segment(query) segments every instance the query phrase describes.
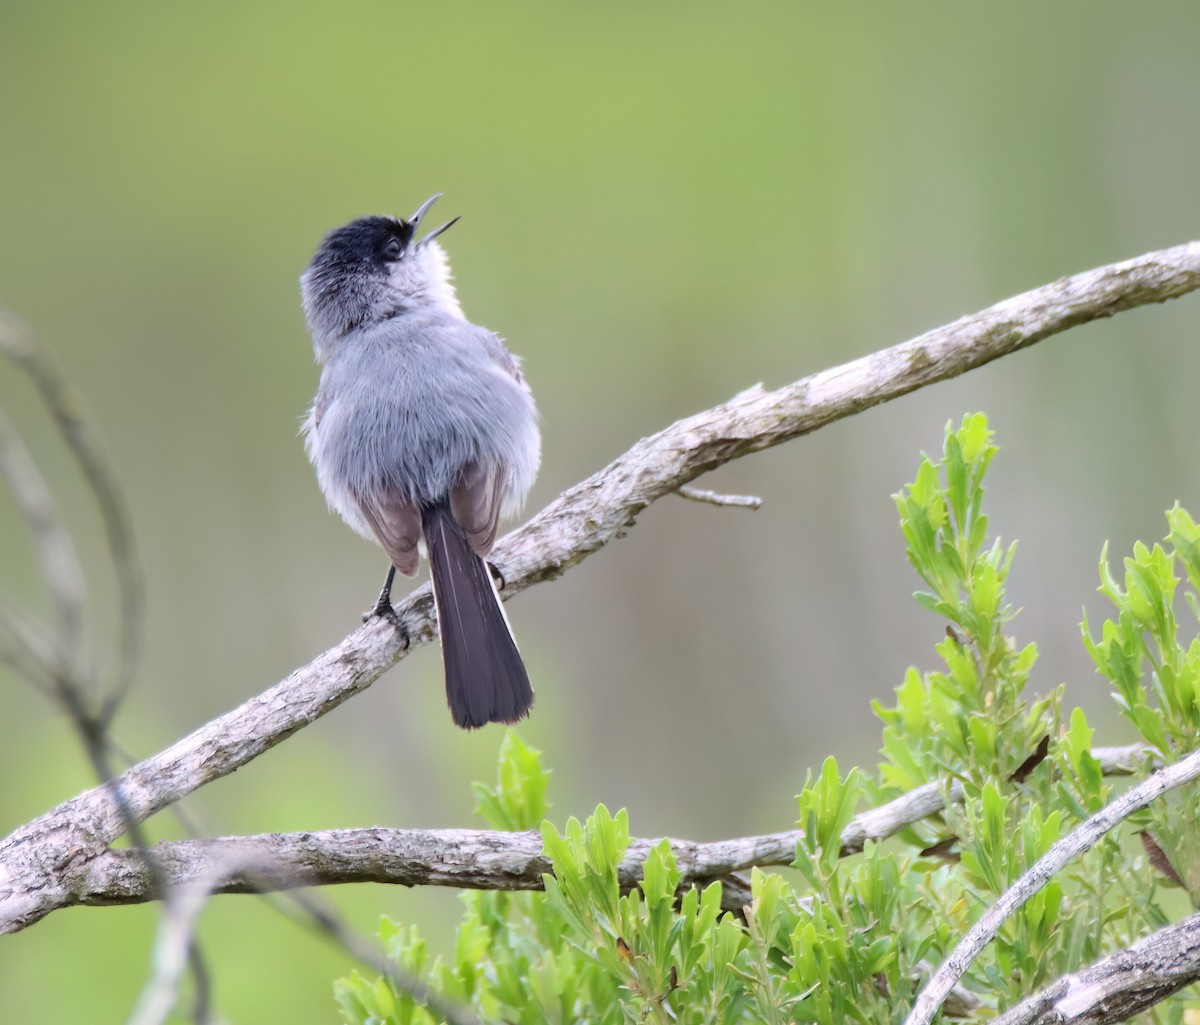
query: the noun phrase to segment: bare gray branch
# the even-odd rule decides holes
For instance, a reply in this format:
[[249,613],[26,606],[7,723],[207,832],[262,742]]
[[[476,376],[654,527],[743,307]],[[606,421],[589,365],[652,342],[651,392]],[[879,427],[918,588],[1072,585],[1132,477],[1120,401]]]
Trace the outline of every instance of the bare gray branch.
[[[61,679],[77,679],[82,673],[82,637],[86,599],[84,576],[71,535],[59,514],[47,485],[33,458],[6,416],[0,411],[0,475],[6,483],[21,517],[28,526],[41,567],[41,575],[49,593],[55,616],[55,644],[42,650],[46,675]],[[39,647],[22,645],[28,658],[40,662]],[[14,627],[10,632],[20,641],[21,636]]]
[[676,493],[684,498],[701,503],[719,506],[740,507],[756,510],[762,506],[763,500],[760,496],[725,494],[686,485],[679,488]]
[[79,395],[57,368],[48,351],[37,344],[32,333],[16,318],[0,308],[0,351],[29,375],[87,483],[103,524],[117,581],[120,639],[108,694],[104,698],[100,719],[104,722],[110,720],[128,688],[136,659],[141,629],[143,597],[142,578],[133,540],[132,528],[115,476],[94,434],[81,414],[83,404]]
[[[180,981],[187,967],[199,918],[220,877],[232,869],[233,865],[214,864],[203,874],[185,886],[170,886],[167,892],[152,955],[152,972],[144,985],[127,1025],[162,1025],[174,1009]],[[155,875],[142,852],[134,851],[148,877]]]
[[1200,914],[1195,914],[1181,922],[1170,925],[1139,941],[1129,949],[1110,955],[1084,970],[1062,978],[995,1019],[992,1025],[1107,1025],[1128,1020],[1188,985],[1200,980]]
[[944,999],[972,962],[994,937],[1011,914],[1044,886],[1073,859],[1089,850],[1128,816],[1152,803],[1164,794],[1200,778],[1200,750],[1161,769],[1114,800],[1054,845],[1027,871],[984,913],[934,975],[915,1003],[904,1025],[929,1025]]
[[[412,830],[377,827],[163,842],[151,848],[152,862],[169,888],[190,891],[201,884],[214,893],[261,893],[298,887],[358,882],[454,887],[489,890],[538,890],[552,869],[538,833],[479,830]],[[792,864],[801,832],[791,831],[705,843],[670,839],[684,887],[723,880],[751,868]],[[59,880],[73,903],[100,905],[139,903],[160,898],[159,884],[140,851],[111,849],[65,868]],[[961,787],[927,784],[854,818],[842,834],[842,856],[860,852],[867,841],[881,841],[944,809],[947,793],[952,801],[962,800]],[[639,884],[646,858],[660,839],[634,839],[620,867],[619,878],[626,892]],[[1096,749],[1093,753],[1107,774],[1123,773],[1140,746]],[[743,887],[729,885],[723,898],[727,910],[738,910],[748,898]],[[6,899],[0,893],[0,930],[7,919]]]

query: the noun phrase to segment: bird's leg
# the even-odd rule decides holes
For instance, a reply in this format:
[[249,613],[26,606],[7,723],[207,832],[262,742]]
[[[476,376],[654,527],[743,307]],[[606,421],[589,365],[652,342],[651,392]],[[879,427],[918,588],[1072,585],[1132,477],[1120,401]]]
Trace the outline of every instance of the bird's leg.
[[364,623],[374,617],[383,618],[404,635],[405,647],[408,647],[409,638],[391,603],[391,590],[395,576],[395,566],[391,565],[389,569],[384,585],[374,606],[363,617]]
[[502,571],[496,565],[485,559],[485,565],[489,571],[491,576],[495,582],[497,589],[502,591],[506,586],[506,581]]
[[377,600],[369,615],[391,618],[396,617],[391,602],[391,591],[394,581],[396,571],[393,564],[389,569],[385,582]]

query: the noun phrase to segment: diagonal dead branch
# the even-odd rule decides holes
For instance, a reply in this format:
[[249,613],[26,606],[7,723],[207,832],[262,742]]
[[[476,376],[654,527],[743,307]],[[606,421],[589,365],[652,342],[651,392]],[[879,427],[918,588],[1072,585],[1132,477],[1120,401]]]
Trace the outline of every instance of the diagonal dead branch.
[[1200,778],[1200,750],[1160,769],[1148,778],[1111,802],[1065,837],[1057,842],[986,911],[937,970],[917,999],[904,1025],[929,1025],[947,995],[979,954],[995,936],[1009,916],[1041,889],[1074,858],[1088,851],[1109,832],[1136,811],[1146,807],[1163,795]]
[[[642,440],[598,473],[567,490],[522,528],[501,540],[492,555],[506,582],[505,597],[559,575],[622,534],[647,506],[719,465],[803,435],[846,416],[980,366],[1074,326],[1152,302],[1161,302],[1200,288],[1200,243],[1194,242],[1068,277],[1015,297],[906,342],[769,392],[757,387]],[[376,619],[278,684],[127,771],[118,781],[119,791],[96,787],[20,828],[0,843],[0,894],[6,896],[0,931],[20,929],[73,900],[62,880],[63,868],[98,857],[127,827],[113,793],[120,792],[134,818],[139,822],[205,784],[232,772],[363,689],[404,656],[403,633]],[[434,637],[435,626],[429,588],[419,587],[397,609],[399,624],[416,645]]]
[[1040,992],[1028,998],[995,1019],[992,1025],[1108,1025],[1129,1020],[1181,989],[1200,980],[1200,914],[1195,914],[1180,922],[1172,924],[1140,940],[1128,949],[1113,954],[1078,972],[1059,979]]

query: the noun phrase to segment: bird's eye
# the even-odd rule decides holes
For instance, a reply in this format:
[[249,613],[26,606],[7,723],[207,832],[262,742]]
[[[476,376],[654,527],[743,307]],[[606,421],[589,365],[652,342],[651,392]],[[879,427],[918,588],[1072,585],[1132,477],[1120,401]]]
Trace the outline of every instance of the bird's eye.
[[395,260],[399,259],[403,251],[403,243],[397,238],[393,237],[388,240],[384,249],[384,255],[389,260]]

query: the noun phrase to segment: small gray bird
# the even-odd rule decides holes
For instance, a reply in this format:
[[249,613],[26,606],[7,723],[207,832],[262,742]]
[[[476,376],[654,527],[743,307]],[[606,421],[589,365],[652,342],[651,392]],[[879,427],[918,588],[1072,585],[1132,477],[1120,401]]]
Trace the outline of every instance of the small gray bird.
[[448,701],[455,723],[470,730],[494,721],[514,722],[527,714],[534,700],[531,686],[485,560],[494,544],[499,518],[517,513],[534,480],[541,460],[536,408],[517,361],[497,335],[466,320],[451,284],[447,258],[435,238],[459,219],[455,218],[416,241],[414,232],[440,193],[424,203],[410,218],[364,217],[335,230],[323,240],[301,280],[302,301],[321,374],[318,391],[304,426],[306,449],[327,502],[355,531],[380,543],[392,563],[373,613],[395,620],[390,593],[396,569],[409,577],[417,572],[422,540],[429,559],[444,661]]

